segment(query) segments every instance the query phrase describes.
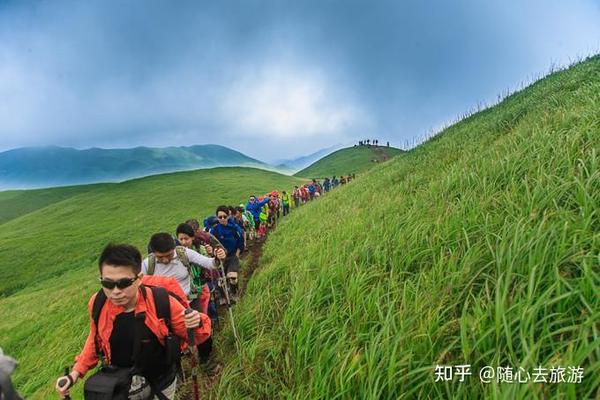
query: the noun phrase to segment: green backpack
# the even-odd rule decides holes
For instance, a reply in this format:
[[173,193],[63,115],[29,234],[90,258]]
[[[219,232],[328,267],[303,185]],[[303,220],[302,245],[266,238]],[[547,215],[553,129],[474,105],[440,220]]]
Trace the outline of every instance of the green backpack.
[[[198,269],[195,265],[190,262],[186,252],[186,248],[182,246],[176,246],[175,250],[178,258],[186,268],[190,277],[190,293],[188,296],[189,300],[195,299],[198,295],[198,287],[197,282],[199,278],[200,274]],[[154,253],[150,253],[148,257],[148,266],[146,274],[149,275],[154,275],[156,264],[156,258]]]

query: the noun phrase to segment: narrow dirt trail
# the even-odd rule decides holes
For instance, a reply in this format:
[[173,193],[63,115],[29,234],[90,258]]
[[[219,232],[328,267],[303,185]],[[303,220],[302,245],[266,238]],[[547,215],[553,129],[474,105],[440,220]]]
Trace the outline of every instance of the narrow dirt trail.
[[[261,238],[256,238],[248,244],[248,251],[243,253],[241,257],[242,268],[241,275],[239,297],[240,299],[244,296],[247,285],[253,274],[260,264],[260,259],[262,255],[262,249],[267,239],[268,235]],[[220,365],[218,372],[212,376],[207,376],[199,367],[197,375],[200,399],[209,399],[208,395],[219,382],[223,368],[222,362],[217,355],[217,360]],[[182,364],[185,373],[186,381],[178,385],[178,389],[176,397],[177,400],[193,400],[193,394],[191,374],[191,366],[190,355],[185,355]],[[230,323],[227,306],[218,306],[219,325],[213,327],[213,336],[217,337],[224,327]],[[273,227],[267,234],[273,233],[276,227]],[[218,350],[214,348],[213,352],[218,355]]]

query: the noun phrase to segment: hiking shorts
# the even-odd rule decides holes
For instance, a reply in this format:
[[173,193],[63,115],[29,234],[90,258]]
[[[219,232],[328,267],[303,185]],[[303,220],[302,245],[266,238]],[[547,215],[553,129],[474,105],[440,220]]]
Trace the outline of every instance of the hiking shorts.
[[239,258],[235,255],[231,256],[229,256],[225,259],[223,263],[224,269],[226,274],[230,272],[234,272],[239,273],[240,269],[240,265]]

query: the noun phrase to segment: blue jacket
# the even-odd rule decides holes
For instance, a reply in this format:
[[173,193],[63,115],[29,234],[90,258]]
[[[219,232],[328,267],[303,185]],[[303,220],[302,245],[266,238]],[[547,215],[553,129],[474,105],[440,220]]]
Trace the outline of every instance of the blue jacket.
[[228,256],[235,255],[236,250],[239,249],[241,253],[244,249],[244,234],[242,229],[230,219],[228,219],[228,223],[224,226],[219,223],[210,229],[210,233],[214,235],[221,243],[225,247]]
[[262,206],[266,204],[271,200],[267,197],[262,201],[257,201],[253,203],[248,202],[246,206],[246,210],[250,211],[252,214],[255,220],[259,219]]

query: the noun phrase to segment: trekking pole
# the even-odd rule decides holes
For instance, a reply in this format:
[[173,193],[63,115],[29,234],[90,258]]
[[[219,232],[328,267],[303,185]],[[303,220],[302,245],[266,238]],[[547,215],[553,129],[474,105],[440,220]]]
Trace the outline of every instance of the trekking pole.
[[[195,340],[195,328],[187,328],[188,346],[190,349],[192,356],[192,371],[191,375],[193,388],[194,400],[199,400],[198,380],[197,375],[198,361],[198,357],[196,345]],[[193,311],[190,307],[185,310],[185,314],[188,314]]]
[[220,269],[220,273],[223,284],[224,292],[227,306],[230,318],[232,330],[234,337],[237,351],[239,356],[241,357],[241,353],[240,349],[239,340],[236,329],[232,310],[231,306],[231,302],[229,292],[229,288],[227,283],[227,279],[225,275],[223,264],[221,262]]
[[[69,384],[69,379],[65,378],[64,378],[60,380],[59,381],[59,386],[62,387]],[[65,370],[65,376],[68,376],[70,372],[69,369],[69,367],[65,367],[64,372]],[[62,398],[66,400],[71,400],[71,398],[69,394],[66,395]]]

